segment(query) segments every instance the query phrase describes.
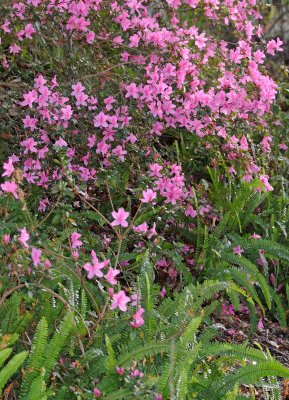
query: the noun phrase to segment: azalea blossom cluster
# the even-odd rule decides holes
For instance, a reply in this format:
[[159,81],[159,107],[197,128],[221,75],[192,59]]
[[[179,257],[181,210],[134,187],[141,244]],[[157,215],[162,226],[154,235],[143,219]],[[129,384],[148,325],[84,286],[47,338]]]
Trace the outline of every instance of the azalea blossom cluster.
[[[73,104],[63,93],[53,91],[58,84],[55,76],[50,87],[43,76],[37,77],[34,89],[25,93],[21,105],[32,109],[34,115],[27,114],[23,120],[24,128],[32,132],[34,137],[23,142],[24,154],[36,152],[35,137],[40,138],[41,144],[51,145],[51,128],[46,133],[44,126],[50,125],[67,130],[65,137],[60,136],[52,143],[61,147],[68,146],[67,134],[80,136],[84,134],[75,121],[84,113],[87,117],[85,123],[94,126],[86,140],[87,150],[82,159],[84,165],[78,167],[81,178],[85,181],[94,178],[97,170],[87,168],[87,164],[94,153],[103,155],[107,166],[111,157],[124,161],[129,151],[127,144],[138,143],[139,136],[131,127],[135,122],[134,109],[141,113],[148,122],[144,134],[152,142],[171,129],[185,130],[206,140],[207,147],[217,138],[229,164],[229,173],[236,175],[236,165],[242,164],[244,180],[251,180],[259,170],[251,167],[254,162],[250,135],[257,121],[266,127],[266,116],[276,96],[277,86],[262,68],[266,54],[272,55],[281,50],[282,42],[278,39],[263,44],[262,50],[254,44],[254,38],[262,39],[262,28],[258,23],[260,17],[254,0],[240,2],[231,0],[217,1],[192,1],[168,0],[164,3],[163,12],[157,12],[157,4],[141,0],[112,1],[105,4],[100,0],[75,1],[27,0],[20,3],[15,2],[7,12],[6,18],[1,25],[3,40],[14,35],[17,40],[10,52],[14,53],[24,39],[33,40],[35,35],[41,35],[41,27],[37,23],[38,31],[32,22],[26,23],[28,15],[31,11],[36,23],[39,19],[47,25],[55,21],[55,34],[61,36],[67,31],[72,41],[84,40],[87,46],[98,46],[106,43],[115,48],[119,64],[131,64],[138,72],[138,78],[131,82],[119,81],[118,96],[112,92],[102,99],[89,95],[82,82],[75,82],[72,87]],[[182,12],[185,6],[212,21],[234,27],[237,34],[236,43],[232,45],[224,40],[219,41],[211,34],[210,29],[202,31],[193,24],[189,25],[181,20],[178,11]],[[111,30],[102,31],[96,21],[101,10],[112,18]],[[271,138],[267,135],[258,142],[260,150],[269,152]],[[23,24],[23,28],[17,31],[15,20]],[[242,125],[242,131],[234,133],[236,124]],[[73,157],[76,150],[71,148],[68,157]],[[42,158],[47,151],[47,146],[42,146]],[[4,65],[8,61],[4,53]],[[48,178],[42,175],[44,181]]]

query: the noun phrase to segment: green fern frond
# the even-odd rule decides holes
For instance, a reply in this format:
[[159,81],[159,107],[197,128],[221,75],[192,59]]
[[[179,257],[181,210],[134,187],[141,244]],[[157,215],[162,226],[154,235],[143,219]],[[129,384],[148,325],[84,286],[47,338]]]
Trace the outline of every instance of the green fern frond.
[[63,320],[59,331],[56,331],[47,346],[45,361],[43,365],[45,368],[45,376],[47,379],[50,374],[52,369],[56,363],[60,353],[67,341],[73,329],[74,323],[74,314],[70,311]]
[[107,349],[108,355],[106,363],[106,370],[109,372],[115,372],[116,362],[115,352],[114,351],[110,340],[108,336],[106,334],[105,336],[106,347]]
[[33,380],[39,375],[39,371],[43,364],[45,359],[46,349],[46,345],[48,333],[48,328],[46,319],[43,317],[39,323],[38,323],[32,345],[31,351],[29,356],[27,362],[24,379],[21,386],[20,399],[26,400],[26,396],[30,385]]
[[46,389],[46,385],[44,379],[44,374],[41,374],[33,380],[30,386],[29,391],[27,394],[27,396],[26,400],[47,400]]
[[156,342],[152,341],[154,342],[149,342],[142,346],[140,346],[136,348],[130,352],[127,353],[122,355],[117,361],[117,365],[120,366],[126,367],[131,365],[132,361],[139,361],[146,357],[161,353],[165,353],[169,352],[170,348],[170,343],[168,342]]
[[[3,389],[8,380],[11,378],[13,374],[17,372],[18,369],[22,364],[26,358],[28,354],[28,352],[24,351],[23,352],[16,354],[8,363],[5,367],[1,369],[0,374],[0,394],[2,394]],[[6,354],[7,356],[7,351]]]
[[233,265],[237,265],[249,273],[257,284],[259,285],[262,290],[267,306],[270,310],[271,306],[271,300],[270,289],[264,277],[259,271],[257,267],[249,260],[246,258],[242,256],[238,256],[228,252],[222,252],[222,259]]
[[214,382],[213,381],[204,394],[204,400],[208,399],[213,400],[220,400],[224,396],[226,392],[232,388],[234,388],[236,384],[244,384],[248,385],[257,383],[259,379],[267,377],[276,376],[281,377],[287,379],[289,378],[289,370],[277,361],[265,361],[257,365],[253,365],[245,366],[241,368],[236,372],[234,374],[228,375]]

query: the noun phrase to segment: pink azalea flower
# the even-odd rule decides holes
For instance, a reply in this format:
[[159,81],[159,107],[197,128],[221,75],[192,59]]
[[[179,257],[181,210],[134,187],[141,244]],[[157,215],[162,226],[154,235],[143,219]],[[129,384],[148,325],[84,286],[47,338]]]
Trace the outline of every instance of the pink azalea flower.
[[93,394],[95,398],[99,398],[101,396],[101,392],[97,387],[93,389]]
[[13,161],[11,157],[8,160],[8,162],[3,164],[4,173],[3,171],[2,176],[4,177],[6,176],[9,177],[13,174],[14,170]]
[[131,295],[131,299],[132,301],[131,306],[137,306],[140,300],[140,299],[137,293]]
[[244,251],[244,250],[241,249],[240,245],[237,246],[233,248],[233,253],[237,255],[241,256]]
[[21,47],[20,47],[16,44],[15,43],[13,44],[9,47],[9,52],[12,54],[19,54],[17,53],[21,52]]
[[147,189],[146,191],[143,191],[142,195],[141,202],[145,203],[149,203],[153,201],[156,197],[156,193],[151,189]]
[[28,115],[27,114],[23,120],[22,118],[23,123],[25,128],[29,128],[32,132],[33,131],[37,128],[36,127],[38,120],[37,118],[32,118]]
[[55,144],[56,146],[61,147],[67,147],[68,145],[66,141],[64,139],[60,138],[55,142]]
[[261,237],[261,236],[255,233],[254,233],[249,237],[252,239],[260,239]]
[[25,248],[27,248],[30,246],[27,243],[28,239],[29,241],[30,236],[26,229],[26,227],[24,227],[24,228],[20,230],[20,237],[18,239]]
[[110,266],[108,272],[105,276],[106,280],[112,285],[116,285],[117,284],[117,280],[115,278],[118,274],[119,276],[120,271],[116,269],[114,269],[111,267]]
[[62,116],[61,114],[61,119],[66,121],[70,120],[73,114],[73,111],[71,106],[69,105],[66,106],[61,109]]
[[130,324],[132,327],[137,328],[141,327],[144,323],[144,318],[143,320],[142,314],[144,313],[144,309],[143,308],[139,308],[135,314],[133,316],[134,321],[131,321]]
[[185,213],[186,216],[191,216],[189,217],[195,218],[197,215],[196,209],[195,211],[191,205],[188,205],[186,210]]
[[267,175],[260,175],[260,181],[263,183],[265,190],[269,191],[273,191],[274,190],[272,186],[269,183],[269,176]]
[[32,262],[33,260],[33,264],[36,268],[40,263],[41,259],[42,251],[41,249],[32,248],[31,254]]
[[82,241],[78,240],[81,236],[82,235],[76,232],[73,232],[71,235],[71,247],[73,248],[77,248],[81,246],[83,244]]
[[23,96],[24,100],[20,103],[22,106],[26,106],[28,105],[31,109],[33,104],[36,101],[38,97],[36,90],[33,90],[29,92],[24,94]]
[[258,330],[263,330],[264,328],[263,321],[262,317],[261,317],[258,322],[257,326]]
[[124,369],[125,368],[121,367],[116,366],[116,370],[117,374],[122,375],[120,376],[124,375]]
[[125,96],[126,98],[133,97],[135,99],[137,99],[139,96],[138,92],[139,90],[136,85],[135,83],[131,83],[131,84],[125,87],[125,88],[127,91],[126,95]]
[[5,183],[1,184],[1,188],[3,191],[4,192],[13,194],[13,196],[17,199],[18,199],[18,195],[17,192],[18,186],[15,182],[11,181],[6,181]]
[[112,217],[113,215],[114,220],[111,225],[113,226],[117,226],[128,227],[128,223],[126,220],[129,216],[129,212],[127,212],[123,209],[125,208],[121,208],[116,212],[112,212]]
[[31,33],[32,34],[36,32],[36,31],[31,23],[29,23],[29,25],[28,23],[24,29],[24,34],[26,38],[31,39],[32,39]]
[[149,164],[150,171],[149,174],[151,177],[160,177],[162,176],[160,172],[161,171],[163,167],[160,165],[156,163],[152,164]]
[[149,231],[148,235],[148,239],[149,239],[153,236],[157,235],[156,227],[156,223],[154,222],[152,227]]
[[234,175],[238,174],[237,173],[233,166],[232,165],[229,169],[229,173],[233,174]]
[[10,234],[4,234],[3,241],[4,244],[7,245],[9,243],[11,239]]
[[144,223],[137,226],[133,226],[133,231],[137,233],[143,233],[143,234],[147,233],[148,229],[148,225],[145,221]]
[[248,174],[247,174],[243,176],[242,179],[244,182],[249,182],[253,179],[252,175]]
[[101,270],[108,265],[110,261],[107,259],[102,262],[100,262],[96,255],[96,253],[92,250],[91,252],[92,264],[90,263],[84,263],[86,264],[82,267],[88,272],[87,278],[90,279],[91,279],[95,276],[99,278],[103,277],[103,274]]
[[117,308],[118,308],[122,311],[127,311],[127,303],[131,301],[131,299],[127,296],[123,290],[120,291],[120,292],[113,294],[112,298],[113,300],[113,304],[112,302],[111,309],[113,310]]
[[89,31],[86,36],[86,39],[87,43],[92,44],[94,42],[95,38],[95,33],[93,31]]
[[276,42],[274,39],[270,40],[267,44],[267,53],[272,55],[274,56],[276,51],[283,51],[281,45],[282,47],[283,41],[279,39],[281,38],[277,38]]
[[25,140],[20,142],[21,146],[26,148],[25,149],[24,154],[28,154],[28,152],[35,153],[37,153],[37,148],[35,147],[37,144],[38,143],[34,140],[35,139],[31,137]]
[[288,146],[286,144],[282,143],[280,144],[279,145],[279,149],[285,151],[289,150],[288,149]]

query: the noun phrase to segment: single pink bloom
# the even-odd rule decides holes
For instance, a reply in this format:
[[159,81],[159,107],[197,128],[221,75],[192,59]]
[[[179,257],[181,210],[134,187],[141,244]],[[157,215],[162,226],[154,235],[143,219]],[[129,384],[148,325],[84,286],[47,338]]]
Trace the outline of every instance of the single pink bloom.
[[1,188],[3,191],[4,192],[13,194],[13,196],[17,199],[18,199],[18,195],[17,192],[18,186],[15,182],[11,181],[7,181],[2,184],[1,183]]
[[21,233],[19,239],[18,239],[22,244],[22,245],[27,248],[30,246],[27,243],[28,239],[29,241],[30,236],[26,229],[26,227],[25,227],[19,232]]
[[135,328],[139,328],[140,327],[144,324],[144,320],[142,316],[143,312],[144,314],[144,310],[143,308],[139,308],[135,314],[133,316],[134,321],[130,322],[130,325]]
[[24,125],[25,128],[29,128],[32,132],[33,131],[36,129],[38,120],[37,118],[32,118],[28,115],[27,114],[23,120],[22,118],[22,121]]
[[244,251],[244,250],[241,249],[240,245],[237,246],[233,248],[233,253],[238,255],[241,256]]
[[13,174],[14,170],[13,162],[12,158],[9,158],[7,163],[4,163],[3,166],[4,171],[2,175],[4,178],[5,176],[9,177]]
[[137,293],[131,295],[131,299],[132,301],[131,306],[137,306],[140,300],[140,299]]
[[191,218],[195,218],[197,215],[196,209],[195,211],[191,205],[188,205],[186,210],[185,213],[186,216],[190,216]]
[[117,374],[122,375],[124,374],[124,369],[125,368],[116,366],[116,370]]
[[262,317],[261,317],[258,322],[257,326],[258,330],[263,330],[264,328],[263,321]]
[[24,154],[28,154],[28,152],[34,153],[38,153],[36,152],[38,151],[36,147],[37,143],[34,139],[34,138],[31,137],[25,140],[20,142],[21,146],[26,148],[25,149]]
[[83,243],[79,240],[78,239],[82,236],[79,233],[75,232],[71,234],[71,242],[72,242],[71,246],[72,248],[76,248],[80,247]]
[[68,145],[66,141],[64,139],[60,138],[55,142],[55,144],[56,146],[61,147],[67,147]]
[[16,44],[15,43],[13,44],[9,47],[9,52],[12,54],[19,54],[17,53],[21,52],[21,47],[20,47]]
[[279,145],[279,149],[285,151],[289,148],[288,147],[286,144],[282,143],[280,144]]
[[253,179],[252,175],[248,174],[247,174],[243,176],[242,180],[245,182],[249,182]]
[[102,262],[100,262],[96,255],[96,253],[92,250],[91,252],[92,264],[88,263],[86,263],[83,267],[88,273],[87,279],[91,279],[95,276],[99,278],[100,278],[104,275],[103,274],[101,270],[109,264],[109,260],[107,259]]
[[92,44],[94,42],[95,38],[95,33],[93,31],[89,31],[86,36],[86,40],[88,44]]
[[260,180],[263,184],[265,189],[268,191],[272,191],[274,190],[273,188],[269,183],[269,176],[267,175],[260,175]]
[[125,88],[127,91],[126,95],[125,96],[126,98],[133,97],[135,99],[137,99],[139,96],[138,91],[139,93],[139,90],[135,83],[131,83],[131,84],[125,87]]
[[232,165],[229,169],[229,173],[234,174],[232,175],[236,175],[237,172],[236,171]]
[[145,203],[149,203],[153,201],[156,197],[156,193],[151,189],[147,189],[146,191],[143,191],[142,195],[141,202]]
[[113,297],[113,302],[111,306],[112,311],[113,310],[117,308],[118,308],[122,311],[127,311],[127,303],[131,301],[131,299],[127,296],[123,290],[120,291],[120,292],[113,294],[112,299]]
[[73,114],[72,106],[68,105],[64,107],[60,110],[62,114],[61,117],[61,119],[66,121],[70,120]]
[[93,389],[93,394],[95,398],[99,398],[101,396],[101,392],[97,387]]
[[26,38],[31,39],[32,39],[31,33],[32,34],[36,32],[36,31],[31,23],[29,23],[29,25],[28,23],[24,29],[24,34]]
[[10,234],[4,234],[3,241],[4,244],[7,245],[9,243],[11,239]]
[[119,276],[120,271],[116,269],[114,269],[111,267],[110,266],[108,272],[105,276],[106,280],[112,285],[116,285],[117,284],[117,280],[115,278],[118,274]]
[[114,226],[119,226],[119,225],[123,227],[127,227],[128,226],[128,222],[126,220],[129,216],[129,212],[127,212],[123,209],[125,208],[121,208],[116,212],[112,212],[112,217],[113,215],[114,220],[111,225]]
[[148,225],[145,221],[144,223],[137,226],[133,226],[133,231],[137,233],[143,233],[143,234],[147,233],[148,229]]
[[255,233],[254,233],[249,237],[252,239],[260,239],[261,237],[261,236]]
[[28,92],[23,95],[24,100],[20,103],[23,106],[27,106],[27,105],[31,108],[32,108],[32,104],[37,101],[38,95],[36,91],[37,90],[33,90],[29,92]]
[[32,262],[33,260],[33,264],[36,268],[40,263],[41,259],[42,251],[41,249],[32,248],[31,254]]

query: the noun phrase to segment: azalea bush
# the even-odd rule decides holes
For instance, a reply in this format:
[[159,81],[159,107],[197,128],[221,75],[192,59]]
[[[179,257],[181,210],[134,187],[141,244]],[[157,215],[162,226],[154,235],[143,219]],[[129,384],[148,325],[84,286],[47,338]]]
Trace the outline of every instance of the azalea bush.
[[[21,2],[4,0],[0,15],[1,107],[1,178],[0,209],[3,222],[0,228],[1,293],[0,304],[2,345],[8,360],[13,348],[16,355],[0,372],[0,387],[9,398],[29,399],[108,398],[187,399],[212,394],[217,381],[216,399],[241,397],[241,384],[262,385],[261,378],[268,378],[270,395],[279,398],[278,377],[288,377],[288,370],[268,355],[243,346],[239,349],[217,346],[215,316],[231,310],[235,313],[245,311],[250,317],[250,334],[262,329],[266,314],[283,327],[287,326],[289,252],[287,239],[288,211],[287,182],[281,181],[279,158],[286,164],[286,117],[282,111],[282,98],[277,109],[278,86],[265,68],[266,60],[282,50],[282,41],[277,38],[266,42],[262,36],[261,14],[255,1],[214,0],[118,1],[25,0]],[[25,372],[20,380],[20,364]]]

